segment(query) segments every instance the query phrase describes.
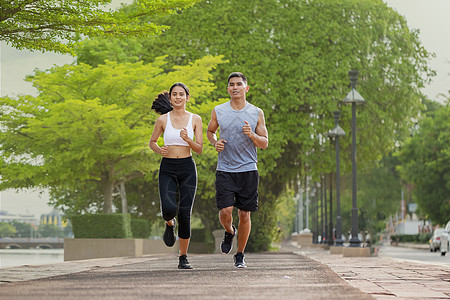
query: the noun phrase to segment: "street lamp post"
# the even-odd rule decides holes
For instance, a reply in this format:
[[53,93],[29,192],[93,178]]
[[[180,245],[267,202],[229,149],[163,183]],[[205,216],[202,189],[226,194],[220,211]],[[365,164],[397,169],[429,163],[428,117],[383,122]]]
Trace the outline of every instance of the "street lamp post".
[[322,178],[323,184],[324,202],[324,236],[323,240],[326,245],[329,243],[328,238],[328,220],[327,203],[328,205],[327,196],[327,184],[325,175],[323,175]]
[[345,132],[339,125],[340,111],[334,111],[335,127],[334,129],[330,131],[328,135],[335,138],[336,162],[336,206],[337,204],[336,211],[337,214],[336,219],[336,238],[335,242],[336,246],[343,246],[344,241],[342,239],[342,223],[340,209],[340,167],[339,150],[340,152],[339,137],[341,136],[345,136]]
[[330,183],[329,192],[329,200],[330,204],[329,217],[329,227],[328,238],[328,245],[332,246],[334,244],[333,233],[333,220],[332,222],[333,216],[332,195],[332,173],[330,173],[329,179]]
[[320,200],[320,238],[320,244],[324,243],[323,242],[324,234],[324,209],[323,202],[324,204],[323,197],[323,185],[322,176],[320,176],[320,180],[318,184],[320,189],[319,191],[319,195],[318,199]]
[[314,186],[313,188],[310,195],[310,199],[312,199],[313,215],[312,225],[315,229],[313,233],[313,243],[316,244],[318,243],[319,227],[318,223],[319,211],[318,201],[316,201],[315,195],[316,191]]
[[351,221],[352,225],[351,228],[351,232],[350,247],[359,247],[361,242],[358,237],[358,221],[357,198],[357,192],[356,185],[357,187],[356,176],[356,104],[364,104],[365,101],[361,95],[357,92],[355,88],[358,76],[358,71],[353,70],[348,72],[352,89],[343,100],[343,103],[348,104],[352,103],[352,121],[351,125],[352,129],[352,154],[351,158],[352,162],[352,198]]
[[303,196],[303,190],[301,186],[300,182],[298,182],[298,190],[297,194],[298,208],[298,228],[297,232],[300,233],[304,228],[303,209],[304,211]]
[[306,218],[305,216],[306,222],[306,229],[307,229],[309,233],[309,206],[310,202],[309,197],[309,185],[308,176],[305,176],[305,180],[306,186],[305,185],[306,205]]

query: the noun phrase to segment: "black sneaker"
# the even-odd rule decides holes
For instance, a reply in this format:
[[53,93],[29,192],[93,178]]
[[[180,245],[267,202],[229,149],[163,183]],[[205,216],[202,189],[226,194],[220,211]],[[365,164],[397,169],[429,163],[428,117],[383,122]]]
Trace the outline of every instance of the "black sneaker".
[[178,268],[181,269],[193,269],[193,268],[189,263],[187,259],[187,256],[185,255],[181,255],[179,258],[179,263]]
[[244,254],[242,252],[238,252],[234,257],[235,267],[240,268],[245,268],[248,266],[245,263],[244,258]]
[[165,231],[163,236],[163,240],[166,246],[171,247],[175,244],[176,239],[174,229],[175,231],[176,221],[177,220],[173,219],[173,226],[169,226],[166,222],[166,226]]
[[234,225],[232,225],[232,227],[234,231],[234,233],[232,234],[226,231],[225,232],[224,237],[221,243],[221,249],[222,253],[227,254],[231,252],[233,239],[236,233],[236,229]]

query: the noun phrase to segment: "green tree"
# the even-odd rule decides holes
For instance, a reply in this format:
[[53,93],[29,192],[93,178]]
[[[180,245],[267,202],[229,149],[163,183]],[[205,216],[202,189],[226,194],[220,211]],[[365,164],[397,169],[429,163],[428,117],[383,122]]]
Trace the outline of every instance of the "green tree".
[[417,130],[413,133],[412,137],[404,143],[399,154],[400,165],[398,168],[403,179],[407,182],[413,184],[413,198],[418,205],[419,209],[435,222],[441,224],[448,222],[450,213],[450,134],[448,129],[450,122],[450,100],[438,109],[432,111],[420,122]]
[[[357,89],[366,99],[367,104],[358,108],[358,167],[361,171],[371,166],[393,148],[396,138],[406,132],[414,117],[418,115],[421,104],[419,89],[428,81],[421,76],[434,75],[426,63],[431,56],[422,46],[417,32],[409,29],[404,18],[380,0],[339,0],[335,1],[315,0],[266,0],[252,1],[230,0],[210,0],[200,2],[181,14],[159,18],[158,22],[170,26],[171,30],[164,33],[155,39],[142,41],[143,52],[136,54],[148,63],[161,55],[168,55],[167,71],[174,65],[186,64],[206,55],[222,55],[230,62],[219,66],[213,73],[215,82],[219,89],[213,94],[215,99],[227,98],[225,86],[228,74],[233,71],[241,71],[248,76],[250,88],[247,99],[264,110],[270,137],[269,148],[259,152],[259,167],[261,178],[260,201],[262,206],[273,208],[277,197],[285,190],[286,183],[308,174],[316,181],[320,174],[330,172],[334,167],[334,151],[327,145],[324,136],[333,126],[332,110],[341,109],[341,125],[348,134],[341,139],[343,172],[350,170],[351,118],[350,107],[338,104],[350,90],[348,86],[348,70],[357,69],[361,72]],[[275,213],[269,209],[254,213],[254,227],[263,226],[274,228],[276,218],[266,215]],[[98,52],[97,60],[102,61],[113,53]],[[253,232],[249,245],[261,237]],[[261,250],[266,250],[270,245],[266,244]],[[209,215],[215,215],[211,209]]]
[[[131,39],[98,38],[94,39],[88,40],[81,44],[75,51],[78,63],[84,63],[89,65],[95,67],[104,63],[106,59],[122,63],[131,62],[132,64],[141,60],[141,54],[144,50],[140,39]],[[85,44],[89,45],[88,47],[84,46]]]
[[[358,206],[360,213],[359,229],[362,231],[369,231],[372,237],[377,233],[381,231],[385,228],[385,222],[389,216],[399,212],[401,207],[400,203],[401,197],[401,191],[403,187],[400,177],[396,168],[399,164],[398,159],[391,154],[385,156],[372,168],[367,170],[358,176],[358,193],[357,191]],[[346,219],[350,221],[351,211],[351,207],[349,205]],[[351,195],[347,194],[348,198],[343,198],[349,203],[351,203]],[[350,185],[348,187],[350,190],[351,179],[346,182]],[[348,226],[351,226],[349,221]]]
[[[145,176],[134,179],[126,183],[126,189],[128,209],[128,213],[141,217],[149,221],[151,226],[152,224],[162,219],[158,216],[160,212],[159,192],[158,181],[158,170],[155,170]],[[118,196],[114,198],[114,203],[116,207],[121,207],[121,200]],[[151,155],[157,156],[155,153]]]
[[[222,54],[231,62],[219,66],[214,73],[217,87],[224,86],[228,72],[238,69],[248,74],[251,87],[248,99],[265,109],[274,142],[264,155],[265,170],[279,165],[274,161],[292,146],[300,161],[311,164],[324,158],[321,152],[323,142],[316,138],[332,128],[331,111],[337,108],[339,101],[349,92],[347,71],[351,69],[360,69],[361,74],[358,89],[367,99],[367,104],[359,109],[359,132],[360,136],[358,153],[361,162],[371,166],[373,161],[380,159],[385,152],[393,147],[393,130],[404,131],[411,122],[407,116],[416,116],[420,107],[419,89],[424,83],[420,73],[433,74],[427,67],[427,60],[430,55],[419,43],[417,32],[408,30],[405,20],[381,1],[289,1],[239,1],[212,0],[202,2],[181,14],[157,19],[173,28],[155,39],[142,41],[143,51],[137,55],[145,61],[153,61],[158,55],[168,55],[168,63],[165,67],[170,69],[172,65],[184,64],[209,54]],[[91,46],[88,40],[86,49],[99,61],[103,61],[117,51],[100,51],[95,40]],[[349,134],[350,106],[344,106],[341,124]],[[221,87],[215,94],[217,98],[227,98],[226,89]],[[348,146],[351,134],[340,142]],[[395,90],[395,101],[390,97]],[[78,62],[85,62],[80,56]],[[235,11],[237,5],[240,9]]]
[[42,224],[44,225],[40,225],[37,230],[37,236],[42,237],[60,237],[60,238],[64,237],[64,233],[62,229],[56,225],[52,224]]
[[35,229],[32,227],[34,226],[28,223],[24,223],[16,221],[14,221],[10,224],[15,227],[16,231],[15,236],[18,237],[31,237]]
[[12,225],[8,223],[2,222],[0,222],[0,237],[12,237],[14,236],[16,232],[16,228]]
[[193,112],[203,111],[202,99],[206,99],[214,88],[209,71],[222,61],[221,57],[208,56],[186,66],[177,66],[176,70],[168,73],[163,72],[164,58],[159,58],[152,64],[108,62],[95,68],[85,65],[56,67],[46,72],[37,71],[35,75],[29,78],[39,90],[39,96],[33,97],[27,95],[16,98],[1,98],[0,122],[3,128],[0,134],[2,141],[0,167],[2,178],[0,189],[37,187],[50,189],[50,193],[58,199],[53,203],[75,209],[70,213],[103,211],[110,214],[113,210],[113,192],[120,184],[151,173],[159,167],[160,157],[152,154],[148,147],[148,142],[152,128],[157,116],[151,109],[152,100],[161,91],[178,81],[183,81],[196,92],[189,101]]
[[63,53],[72,52],[81,40],[81,37],[150,37],[159,34],[169,27],[152,22],[141,23],[141,18],[145,16],[152,18],[157,15],[171,14],[195,4],[199,0],[141,0],[132,8],[112,10],[107,8],[112,0],[78,1],[56,1],[42,0],[36,1],[19,0],[15,1],[1,1],[0,32],[0,39],[15,48],[22,49],[59,52]]
[[[349,106],[339,106],[338,102],[349,92],[347,72],[351,69],[360,69],[358,91],[366,98],[366,105],[358,108],[358,167],[363,170],[377,161],[394,146],[395,136],[392,132],[404,133],[420,109],[420,94],[418,89],[424,84],[421,74],[432,74],[427,65],[427,60],[430,55],[420,44],[417,33],[409,30],[405,21],[399,14],[380,1],[270,1],[211,0],[199,3],[179,16],[169,16],[161,21],[173,29],[164,33],[156,39],[143,42],[148,51],[141,57],[150,61],[157,55],[167,54],[172,64],[182,64],[207,54],[223,54],[231,63],[219,66],[214,73],[219,88],[216,97],[225,97],[226,76],[237,69],[248,75],[250,88],[249,101],[264,109],[270,138],[269,148],[259,152],[259,167],[261,175],[260,207],[269,207],[254,214],[254,228],[267,226],[274,229],[275,219],[270,216],[276,200],[284,189],[286,182],[293,180],[307,172],[315,178],[322,173],[327,173],[334,168],[334,153],[325,143],[324,134],[333,128],[332,110],[342,109],[341,125],[349,135],[341,139],[343,172],[350,169],[351,115]],[[255,244],[261,237],[256,230],[251,234],[249,245]],[[257,250],[266,250],[270,244],[265,243]],[[190,46],[187,53],[181,45]],[[270,235],[270,231],[266,230],[261,234]]]
[[63,227],[63,236],[66,238],[73,238],[73,231],[71,223],[70,223],[68,224],[66,225],[68,226]]
[[293,189],[288,188],[284,193],[277,198],[276,206],[277,224],[277,229],[280,231],[279,236],[281,238],[289,238],[290,234],[294,231],[294,222],[297,216],[298,205],[295,201],[295,197]]

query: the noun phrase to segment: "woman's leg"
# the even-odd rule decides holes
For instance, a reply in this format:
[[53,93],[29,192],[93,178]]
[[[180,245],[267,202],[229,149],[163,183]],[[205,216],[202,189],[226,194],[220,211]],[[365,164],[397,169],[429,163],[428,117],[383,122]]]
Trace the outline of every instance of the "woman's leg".
[[183,176],[178,177],[179,182],[180,200],[178,213],[178,217],[179,227],[178,232],[180,247],[180,255],[186,255],[189,244],[191,232],[191,216],[197,185],[197,176],[196,171],[195,164],[193,161],[192,164],[186,171]]
[[189,246],[190,240],[190,238],[187,239],[179,238],[179,249],[180,247],[179,255],[187,255],[187,251]]
[[176,197],[177,185],[178,187],[176,176],[167,173],[161,170],[159,174],[159,189],[161,210],[161,214],[163,218],[169,226],[173,226],[173,220],[177,213],[177,204]]

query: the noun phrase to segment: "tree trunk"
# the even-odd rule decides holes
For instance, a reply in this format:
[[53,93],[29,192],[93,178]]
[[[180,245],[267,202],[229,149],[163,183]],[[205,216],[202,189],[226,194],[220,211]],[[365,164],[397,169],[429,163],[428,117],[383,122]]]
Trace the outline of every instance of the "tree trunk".
[[111,214],[112,212],[112,201],[113,187],[113,183],[111,180],[107,180],[104,184],[104,205],[103,212],[106,214]]
[[126,214],[128,210],[127,205],[127,201],[126,192],[125,183],[122,182],[117,188],[119,192],[121,198],[122,208],[122,213],[125,214]]

